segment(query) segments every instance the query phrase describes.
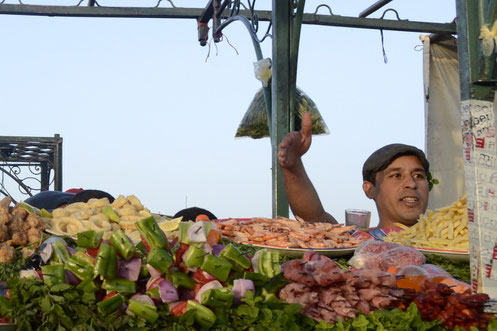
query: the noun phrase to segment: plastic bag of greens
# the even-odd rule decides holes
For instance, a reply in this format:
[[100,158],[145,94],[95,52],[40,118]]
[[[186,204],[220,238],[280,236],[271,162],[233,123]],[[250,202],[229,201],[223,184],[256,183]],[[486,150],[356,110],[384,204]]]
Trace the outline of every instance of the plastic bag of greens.
[[[264,98],[263,89],[261,88],[257,92],[247,110],[237,130],[235,137],[250,137],[254,139],[269,137],[269,133],[267,116]],[[313,123],[313,127],[312,131],[314,135],[329,134],[328,128],[317,108],[315,104],[310,97],[297,87],[296,92],[296,114],[297,114],[294,125],[294,130],[300,130],[301,126],[301,118],[303,113],[307,111],[311,113]]]

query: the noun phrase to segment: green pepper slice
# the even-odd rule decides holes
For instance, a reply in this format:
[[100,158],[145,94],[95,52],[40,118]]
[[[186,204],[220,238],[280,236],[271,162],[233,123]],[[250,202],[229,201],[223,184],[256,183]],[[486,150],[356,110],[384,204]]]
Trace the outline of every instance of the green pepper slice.
[[100,314],[105,315],[111,313],[120,307],[125,301],[125,300],[124,296],[118,293],[116,293],[116,294],[98,303],[97,304],[97,310]]
[[178,241],[181,243],[190,244],[187,233],[190,226],[195,222],[189,221],[186,222],[180,222],[178,226]]
[[225,259],[211,255],[207,255],[204,259],[204,261],[201,266],[201,269],[207,272],[218,279],[222,281],[226,281],[232,268],[232,264]]
[[77,243],[78,247],[89,248],[97,248],[99,245],[103,236],[103,232],[97,232],[94,230],[90,230],[82,232],[81,232],[77,234]]
[[94,272],[94,277],[100,275],[104,277],[110,278],[114,278],[116,274],[117,266],[117,250],[113,247],[103,242],[100,246],[95,263]]
[[65,272],[64,265],[62,264],[56,263],[58,264],[53,264],[49,265],[41,266],[41,271],[42,269],[44,283],[50,286],[61,284],[65,283]]
[[135,282],[130,280],[120,278],[117,278],[113,279],[105,279],[102,283],[102,288],[108,291],[108,292],[112,292],[114,291],[120,293],[127,294],[131,294],[136,292],[136,289]]
[[193,245],[190,245],[185,253],[185,258],[184,262],[186,266],[190,268],[195,267],[200,267],[202,264],[204,259],[205,253],[202,249],[198,248]]
[[188,300],[187,303],[187,311],[192,309],[195,310],[195,321],[202,327],[207,329],[211,327],[215,324],[216,320],[216,316],[213,311],[197,302],[193,300]]
[[251,261],[242,254],[234,245],[230,243],[220,252],[219,256],[224,258],[231,262],[234,266],[238,266],[240,270],[241,269],[249,269],[252,265]]
[[69,259],[70,255],[65,244],[60,240],[58,240],[54,242],[53,241],[52,246],[53,250],[55,254],[55,259],[57,262],[64,263]]
[[171,271],[166,275],[166,279],[170,281],[176,288],[180,287],[188,289],[194,289],[195,285],[195,282],[191,277],[184,273],[176,271]]
[[149,216],[135,223],[137,229],[148,244],[151,249],[160,248],[164,248],[169,249],[169,244],[167,238],[162,230],[157,223],[157,222],[153,216]]
[[153,323],[158,319],[159,315],[157,312],[157,308],[153,305],[148,304],[137,301],[133,299],[130,299],[129,302],[128,309],[135,314],[146,320],[147,322],[152,323]]
[[173,262],[172,256],[164,249],[160,248],[155,248],[157,249],[152,249],[149,254],[147,259],[147,263],[162,273],[166,272],[172,264]]
[[94,268],[92,264],[87,265],[89,264],[82,263],[76,259],[72,257],[66,261],[65,265],[65,269],[70,271],[77,277],[81,280],[92,277],[94,273]]
[[95,292],[100,289],[99,288],[95,283],[92,278],[86,278],[88,279],[83,279],[80,284],[78,284],[76,288],[85,292]]
[[134,256],[135,250],[135,248],[133,244],[127,236],[123,231],[122,229],[119,229],[113,233],[109,239],[109,241],[112,245],[114,247],[118,250],[120,254],[125,260],[129,260],[130,258]]
[[229,288],[212,288],[202,293],[200,303],[207,306],[219,307],[230,307],[233,303],[234,295]]

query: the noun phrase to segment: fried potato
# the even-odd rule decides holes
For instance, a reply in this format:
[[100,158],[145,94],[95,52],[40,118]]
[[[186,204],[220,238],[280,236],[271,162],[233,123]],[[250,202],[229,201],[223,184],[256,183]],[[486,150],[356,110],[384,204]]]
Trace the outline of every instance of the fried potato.
[[382,239],[385,241],[399,243],[404,245],[422,248],[454,250],[462,250],[466,251],[469,249],[468,224],[466,196],[462,196],[461,198],[450,205],[442,208],[436,209],[436,211],[428,210],[425,215],[420,215],[417,223],[410,227],[397,223],[395,225],[400,227],[404,230],[397,232],[392,232]]
[[[119,229],[127,231],[136,231],[135,223],[145,217],[152,215],[148,209],[143,206],[139,199],[135,196],[127,196],[119,195],[111,205],[121,219],[119,223],[109,222],[109,217],[102,213],[102,208],[110,204],[108,198],[96,199],[90,199],[87,203],[81,202],[74,203],[62,208],[55,209],[52,214],[53,218],[48,219],[46,222],[49,229],[57,233],[74,236],[79,232],[85,231],[91,229],[104,232],[103,239],[108,239],[113,232]],[[154,214],[154,217],[159,221],[162,216]]]

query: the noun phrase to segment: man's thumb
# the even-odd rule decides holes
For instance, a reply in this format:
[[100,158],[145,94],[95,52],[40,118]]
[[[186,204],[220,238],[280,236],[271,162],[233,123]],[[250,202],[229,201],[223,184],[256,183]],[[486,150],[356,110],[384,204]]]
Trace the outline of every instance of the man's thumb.
[[302,125],[301,130],[302,134],[307,135],[312,134],[312,120],[310,112],[304,112],[302,116]]

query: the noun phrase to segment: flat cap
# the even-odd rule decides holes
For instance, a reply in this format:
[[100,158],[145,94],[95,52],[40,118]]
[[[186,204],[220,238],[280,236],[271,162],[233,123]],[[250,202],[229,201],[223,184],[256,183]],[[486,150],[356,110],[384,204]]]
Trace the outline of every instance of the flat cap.
[[362,170],[363,180],[374,183],[374,177],[377,172],[385,169],[398,157],[406,155],[414,155],[420,160],[427,174],[429,171],[429,163],[423,151],[411,145],[399,144],[389,144],[373,152],[365,162]]

